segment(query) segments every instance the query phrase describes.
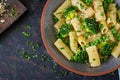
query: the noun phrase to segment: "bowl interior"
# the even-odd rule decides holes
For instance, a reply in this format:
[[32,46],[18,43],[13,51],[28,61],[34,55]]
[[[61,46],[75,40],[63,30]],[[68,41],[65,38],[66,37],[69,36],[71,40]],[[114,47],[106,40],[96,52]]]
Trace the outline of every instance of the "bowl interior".
[[[43,37],[46,42],[45,45],[47,45],[46,49],[47,47],[47,51],[48,50],[50,51],[52,55],[54,55],[55,58],[61,63],[65,66],[69,68],[69,69],[73,69],[70,71],[74,70],[78,72],[80,72],[80,74],[83,73],[89,74],[93,74],[97,75],[97,74],[106,72],[111,70],[112,71],[114,67],[114,71],[115,69],[115,67],[119,65],[120,65],[120,58],[116,59],[111,56],[109,60],[101,65],[100,67],[95,68],[91,68],[89,64],[81,64],[72,62],[67,60],[57,49],[54,45],[54,43],[56,40],[54,31],[54,27],[52,26],[54,26],[52,18],[53,17],[53,13],[60,5],[61,4],[65,1],[63,0],[48,0],[49,2],[49,4],[48,4],[46,9],[44,9],[45,13],[42,20],[44,20],[42,24],[42,28],[43,27],[41,31],[43,32],[41,33],[44,33]],[[115,1],[119,2],[120,5],[120,1],[118,0]]]

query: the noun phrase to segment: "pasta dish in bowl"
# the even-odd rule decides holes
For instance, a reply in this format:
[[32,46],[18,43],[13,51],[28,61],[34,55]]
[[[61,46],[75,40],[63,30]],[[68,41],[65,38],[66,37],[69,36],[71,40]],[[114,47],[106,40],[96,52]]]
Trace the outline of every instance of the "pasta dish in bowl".
[[67,69],[78,74],[81,74],[89,76],[96,76],[105,74],[110,72],[120,67],[120,61],[119,63],[120,57],[119,59],[120,51],[120,11],[118,6],[115,2],[114,0],[87,0],[70,0],[54,1],[48,0],[48,2],[45,7],[43,13],[41,21],[41,24],[42,38],[44,42],[45,46],[48,51],[48,52],[53,58],[55,60],[62,66]]

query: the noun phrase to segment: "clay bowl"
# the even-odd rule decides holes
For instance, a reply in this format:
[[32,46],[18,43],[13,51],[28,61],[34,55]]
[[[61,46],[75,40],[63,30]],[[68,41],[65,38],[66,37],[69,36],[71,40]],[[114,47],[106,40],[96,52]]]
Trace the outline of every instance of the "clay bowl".
[[[46,49],[52,58],[60,65],[64,68],[68,70],[77,74],[88,76],[98,76],[106,74],[116,70],[120,67],[120,58],[116,59],[115,58],[111,56],[109,60],[101,65],[100,67],[95,68],[91,68],[89,64],[81,64],[69,61],[60,53],[54,45],[54,43],[56,40],[55,35],[53,34],[55,34],[53,26],[53,22],[52,17],[53,17],[53,13],[60,5],[61,4],[65,1],[63,0],[47,0],[47,2],[45,6],[42,14],[41,23],[41,32],[43,41]],[[118,0],[117,1],[120,5],[120,1]]]

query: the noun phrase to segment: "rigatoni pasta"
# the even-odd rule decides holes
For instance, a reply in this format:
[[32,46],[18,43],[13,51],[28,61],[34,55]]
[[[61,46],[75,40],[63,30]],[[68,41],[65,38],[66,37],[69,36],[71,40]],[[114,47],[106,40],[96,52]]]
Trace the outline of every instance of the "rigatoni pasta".
[[85,34],[85,31],[82,30],[81,25],[82,25],[78,19],[76,18],[75,18],[71,20],[71,24],[72,24],[74,29],[78,36]]
[[78,49],[78,43],[77,39],[78,39],[76,32],[72,31],[69,33],[70,45],[70,47],[73,52],[76,53]]
[[79,44],[83,47],[84,46],[86,45],[86,42],[84,37],[83,36],[79,36],[78,39]]
[[83,16],[84,14],[84,19],[87,18],[88,18],[92,17],[95,13],[95,11],[91,8],[93,7],[90,7],[84,11]]
[[58,31],[56,32],[60,32],[60,29],[63,24],[65,24],[65,20],[63,19],[59,20],[54,26],[54,28]]
[[106,20],[105,12],[104,11],[102,1],[98,0],[94,0],[93,3],[95,11],[95,15],[96,21],[101,21]]
[[100,66],[101,63],[100,60],[99,54],[96,46],[91,46],[87,48],[86,47],[87,54],[88,52],[89,60],[89,61],[92,67],[96,67]]
[[115,39],[111,31],[110,30],[105,34],[110,37],[109,38],[109,39],[114,42],[115,40]]
[[[92,0],[88,2],[87,0],[65,0],[65,2],[54,12],[55,20],[54,22],[56,22],[54,26],[55,30],[55,35],[57,39],[54,44],[59,51],[69,60],[75,62],[81,63],[81,64],[85,63],[89,63],[91,66],[92,67],[97,67],[101,65],[101,63],[106,62],[112,54],[115,58],[118,58],[120,55],[120,10],[117,11],[116,4],[112,1],[108,2],[110,3],[106,3],[105,0]],[[56,14],[59,13],[61,14]]]
[[87,5],[86,4],[81,1],[83,0],[72,0],[72,5],[78,7],[78,9],[82,12],[86,10],[87,9]]
[[120,41],[117,46],[114,47],[112,51],[112,55],[116,58],[118,58],[120,55]]
[[71,6],[71,0],[65,0],[65,1],[54,13],[54,14],[59,20],[63,18],[63,13],[64,9],[66,9]]
[[120,29],[120,23],[116,23],[115,28],[116,31],[118,32]]
[[101,32],[102,34],[106,34],[108,31],[108,29],[106,21],[102,21],[100,22]]
[[61,39],[58,39],[54,44],[65,57],[69,60],[72,58],[73,54],[71,50],[67,47]]
[[117,13],[116,4],[111,4],[108,6],[107,17],[107,22],[108,26],[115,26],[116,24],[117,15],[116,17]]

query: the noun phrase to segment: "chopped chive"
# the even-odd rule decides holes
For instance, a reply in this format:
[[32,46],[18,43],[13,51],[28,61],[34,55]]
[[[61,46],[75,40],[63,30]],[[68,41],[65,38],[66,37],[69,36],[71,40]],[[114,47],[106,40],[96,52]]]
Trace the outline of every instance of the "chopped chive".
[[31,36],[31,34],[27,32],[22,32],[22,34],[23,34],[25,38],[30,38]]
[[26,29],[31,29],[31,25],[30,24],[26,24]]
[[29,54],[25,51],[22,51],[22,57],[27,60],[30,60],[31,58]]
[[15,8],[12,8],[10,13],[9,14],[10,17],[15,17],[15,15],[17,11],[18,10],[14,7]]
[[80,3],[80,7],[81,9],[85,9],[84,5]]

